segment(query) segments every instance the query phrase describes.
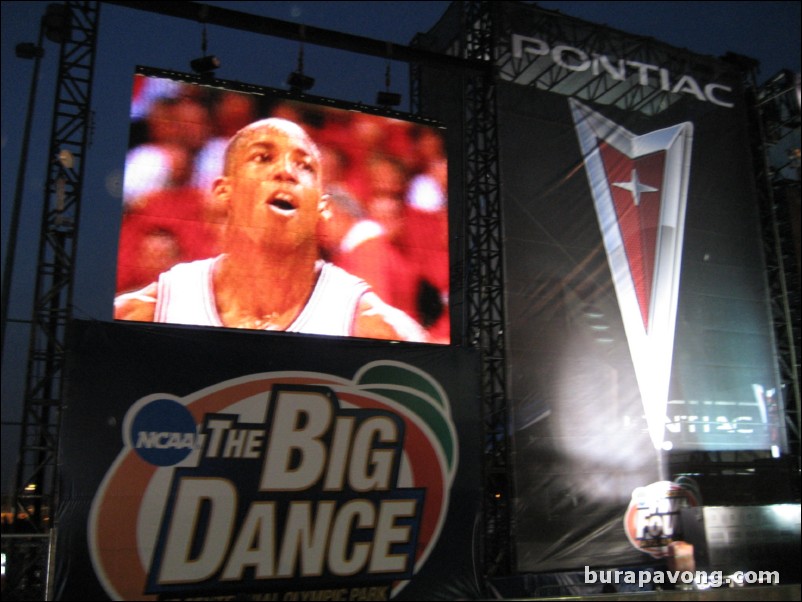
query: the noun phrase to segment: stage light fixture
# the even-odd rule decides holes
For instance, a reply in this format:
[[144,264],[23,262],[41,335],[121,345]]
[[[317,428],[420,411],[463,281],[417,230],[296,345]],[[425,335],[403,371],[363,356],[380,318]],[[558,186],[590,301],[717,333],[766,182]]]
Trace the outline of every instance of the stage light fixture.
[[45,15],[42,21],[45,37],[52,42],[60,44],[70,39],[71,33],[71,14],[70,9],[66,4],[56,4],[54,3],[47,6]]
[[310,89],[314,86],[315,79],[307,75],[300,71],[295,71],[290,73],[286,82],[287,84],[293,92],[303,92]]
[[[304,73],[304,46],[302,41],[300,45],[296,70],[289,74],[286,82],[290,89],[294,93],[301,93],[310,89],[314,86],[315,80],[313,77],[309,76]],[[302,26],[302,36],[305,34]]]
[[377,92],[376,104],[385,107],[393,107],[398,106],[401,102],[401,95],[398,93],[390,92],[391,77],[390,70],[390,64],[388,61],[385,76],[385,90]]
[[219,58],[213,55],[209,55],[198,58],[191,61],[190,64],[191,69],[196,73],[203,76],[209,76],[213,75],[215,69],[219,68],[221,64]]
[[381,106],[390,107],[398,106],[401,102],[401,95],[397,93],[385,91],[378,91],[377,96],[376,103]]
[[220,59],[214,55],[207,54],[207,29],[205,21],[203,24],[201,45],[202,57],[190,61],[190,66],[193,71],[203,77],[209,77],[213,76],[215,70],[220,67],[221,63]]

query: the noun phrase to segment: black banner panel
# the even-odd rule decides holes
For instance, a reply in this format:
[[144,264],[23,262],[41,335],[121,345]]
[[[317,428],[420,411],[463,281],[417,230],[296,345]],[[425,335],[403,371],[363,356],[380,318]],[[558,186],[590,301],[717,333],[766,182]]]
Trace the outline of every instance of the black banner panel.
[[[648,484],[666,482],[665,464],[672,453],[753,450],[779,455],[785,451],[781,405],[744,108],[735,73],[725,67],[696,74],[665,52],[640,57],[623,38],[610,47],[587,48],[528,31],[516,31],[520,21],[509,22],[512,31],[500,54],[508,60],[497,89],[504,228],[509,379],[514,427],[517,561],[521,571],[548,571],[580,568],[584,565],[619,566],[653,560],[641,552],[646,534],[621,521],[628,505]],[[670,542],[672,533],[669,526],[655,541]],[[652,557],[665,552],[660,543]]]
[[181,600],[190,599],[297,600],[469,599],[478,596],[474,531],[480,504],[479,370],[476,353],[451,347],[180,327],[76,322],[71,332],[68,397],[60,439],[61,497],[57,516],[58,534],[55,599]]

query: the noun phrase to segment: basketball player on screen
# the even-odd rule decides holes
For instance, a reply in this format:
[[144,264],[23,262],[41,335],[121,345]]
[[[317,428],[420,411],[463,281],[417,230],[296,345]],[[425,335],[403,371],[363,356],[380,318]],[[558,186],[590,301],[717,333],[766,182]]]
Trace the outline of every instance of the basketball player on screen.
[[319,149],[300,126],[285,119],[271,118],[251,123],[233,136],[226,150],[222,175],[215,180],[212,192],[214,201],[227,207],[227,220],[221,256],[176,265],[143,289],[119,295],[115,300],[115,319],[125,320],[280,331],[426,342],[426,333],[418,323],[402,311],[383,302],[364,281],[320,259],[317,235],[318,220],[328,218]]

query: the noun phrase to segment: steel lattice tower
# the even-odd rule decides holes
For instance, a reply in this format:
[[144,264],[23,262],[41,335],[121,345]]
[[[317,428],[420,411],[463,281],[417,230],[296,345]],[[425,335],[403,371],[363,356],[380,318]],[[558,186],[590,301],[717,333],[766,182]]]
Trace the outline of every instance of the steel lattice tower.
[[[9,540],[16,552],[12,557],[19,568],[8,576],[15,579],[6,587],[24,590],[27,595],[44,594],[48,543],[52,542],[54,531],[52,521],[57,502],[57,464],[60,422],[65,381],[66,329],[72,315],[72,301],[75,264],[86,153],[91,125],[91,97],[98,26],[99,7],[97,2],[65,2],[66,11],[49,12],[49,17],[64,15],[54,108],[46,169],[33,308],[24,395],[20,445],[13,492],[13,507],[18,516],[26,516],[26,521],[15,522],[26,531]],[[45,19],[42,26],[52,30],[56,24]]]
[[[500,188],[498,124],[495,83],[489,68],[486,75],[466,78],[463,91],[465,139],[465,189],[467,223],[466,248],[466,291],[468,344],[481,352],[482,419],[484,442],[483,482],[484,560],[485,576],[508,575],[515,569],[514,554],[511,537],[513,488],[510,461],[505,339],[503,231]],[[495,26],[493,2],[466,2],[464,6],[462,37],[462,51],[467,58],[495,63]]]

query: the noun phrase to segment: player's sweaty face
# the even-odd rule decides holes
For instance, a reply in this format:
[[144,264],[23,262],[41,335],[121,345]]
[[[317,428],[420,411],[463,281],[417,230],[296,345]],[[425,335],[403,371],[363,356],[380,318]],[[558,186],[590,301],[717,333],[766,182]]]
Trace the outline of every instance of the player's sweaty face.
[[242,228],[267,229],[270,236],[279,235],[274,227],[292,231],[298,237],[314,235],[322,191],[320,168],[319,162],[307,140],[298,136],[264,126],[247,133],[236,149],[231,171],[228,177],[232,188],[232,224]]

